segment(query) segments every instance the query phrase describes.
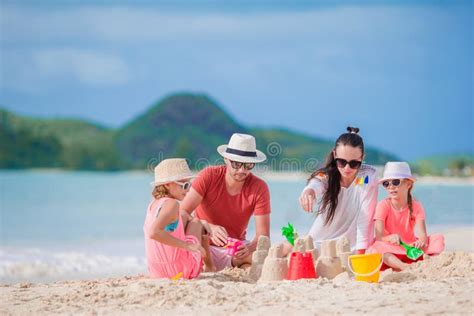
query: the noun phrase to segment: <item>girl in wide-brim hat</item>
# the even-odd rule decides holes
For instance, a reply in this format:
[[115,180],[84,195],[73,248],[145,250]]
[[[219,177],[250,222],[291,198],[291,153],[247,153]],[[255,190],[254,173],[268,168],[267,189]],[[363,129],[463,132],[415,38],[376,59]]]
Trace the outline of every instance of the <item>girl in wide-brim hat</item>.
[[163,160],[155,169],[155,178],[153,182],[153,198],[148,207],[145,220],[144,228],[147,262],[150,275],[157,278],[177,278],[182,277],[187,279],[196,278],[201,272],[204,258],[207,267],[211,267],[209,252],[209,241],[204,228],[206,224],[197,219],[193,219],[187,214],[180,214],[178,201],[183,200],[191,185],[190,180],[194,177],[184,159],[175,158]]

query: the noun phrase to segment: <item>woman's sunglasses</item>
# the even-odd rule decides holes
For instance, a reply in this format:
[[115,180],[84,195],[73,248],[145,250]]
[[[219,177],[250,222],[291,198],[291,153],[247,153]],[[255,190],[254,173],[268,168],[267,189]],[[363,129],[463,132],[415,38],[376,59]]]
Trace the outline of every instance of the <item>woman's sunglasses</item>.
[[184,190],[188,190],[191,186],[191,182],[188,181],[183,183],[184,182],[180,182],[177,181],[173,182],[177,184]]
[[382,184],[384,188],[388,188],[391,184],[392,185],[396,187],[400,185],[401,181],[401,179],[395,179],[391,180],[387,180],[382,182]]
[[248,163],[238,162],[230,160],[232,168],[237,170],[241,168],[243,165],[246,170],[250,170],[254,168],[255,167],[255,163]]
[[348,163],[351,169],[359,169],[362,163],[362,161],[354,160],[348,161],[344,159],[340,158],[336,158],[335,160],[338,168],[345,168],[345,167]]

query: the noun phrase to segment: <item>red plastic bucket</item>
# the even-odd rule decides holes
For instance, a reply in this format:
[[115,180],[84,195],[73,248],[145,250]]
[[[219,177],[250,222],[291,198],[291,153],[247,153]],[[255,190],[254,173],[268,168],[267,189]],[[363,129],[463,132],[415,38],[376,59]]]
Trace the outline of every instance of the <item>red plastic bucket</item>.
[[287,280],[296,280],[304,278],[318,278],[314,267],[313,258],[311,253],[305,253],[295,252],[291,254],[290,260],[287,277]]

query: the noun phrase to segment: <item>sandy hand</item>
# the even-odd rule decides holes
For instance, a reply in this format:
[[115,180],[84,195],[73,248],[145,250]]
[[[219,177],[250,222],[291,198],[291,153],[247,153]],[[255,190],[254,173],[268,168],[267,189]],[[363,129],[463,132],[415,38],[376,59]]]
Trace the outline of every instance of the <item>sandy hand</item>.
[[235,254],[236,257],[239,258],[243,258],[247,257],[250,253],[250,249],[243,243],[238,246],[238,250]]
[[387,235],[387,240],[388,242],[393,244],[398,245],[400,244],[400,238],[398,234],[392,234],[388,236]]

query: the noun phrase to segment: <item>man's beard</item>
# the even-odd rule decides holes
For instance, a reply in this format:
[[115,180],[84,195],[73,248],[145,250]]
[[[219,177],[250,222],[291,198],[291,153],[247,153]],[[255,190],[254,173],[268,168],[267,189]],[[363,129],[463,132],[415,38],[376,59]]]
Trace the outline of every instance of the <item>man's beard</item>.
[[248,174],[237,174],[233,176],[233,179],[238,182],[244,182],[248,176]]

